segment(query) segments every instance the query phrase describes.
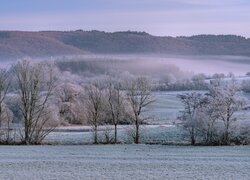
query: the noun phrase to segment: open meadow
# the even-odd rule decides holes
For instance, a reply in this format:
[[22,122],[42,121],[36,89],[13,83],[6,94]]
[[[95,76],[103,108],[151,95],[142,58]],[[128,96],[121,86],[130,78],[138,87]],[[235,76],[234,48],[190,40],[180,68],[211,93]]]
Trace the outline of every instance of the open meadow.
[[228,179],[248,180],[250,176],[250,146],[220,147],[204,147],[182,146],[146,145],[86,145],[84,146],[2,146],[0,149],[0,179],[27,180],[54,179],[58,179],[62,180],[67,179],[109,179],[192,179]]

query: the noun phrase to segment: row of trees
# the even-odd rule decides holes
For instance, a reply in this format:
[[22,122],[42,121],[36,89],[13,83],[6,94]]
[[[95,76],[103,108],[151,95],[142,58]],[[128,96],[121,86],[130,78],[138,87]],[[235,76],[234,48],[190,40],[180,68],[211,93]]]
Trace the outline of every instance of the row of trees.
[[[101,81],[93,81],[89,84],[79,85],[58,83],[57,71],[53,65],[44,63],[32,63],[28,61],[22,61],[11,67],[9,71],[1,70],[0,75],[0,137],[5,137],[5,143],[18,142],[13,137],[17,136],[23,144],[40,144],[46,136],[63,122],[57,119],[63,119],[70,124],[80,124],[85,123],[93,127],[93,143],[100,143],[98,136],[99,126],[107,124],[113,126],[114,132],[111,139],[107,136],[106,142],[110,143],[117,143],[117,125],[126,123],[133,125],[133,129],[130,134],[133,138],[135,144],[140,142],[140,125],[144,123],[147,118],[145,111],[150,104],[155,101],[151,93],[151,83],[146,77],[131,77],[126,80],[115,77],[108,77]],[[180,119],[182,124],[189,133],[191,142],[193,144],[201,143],[209,145],[214,144],[227,145],[233,142],[237,142],[241,143],[246,139],[241,133],[237,135],[238,130],[235,129],[239,118],[237,113],[246,103],[246,102],[240,91],[240,86],[233,80],[230,82],[218,79],[211,82],[206,93],[193,92],[184,94],[178,96],[184,106],[184,110],[181,113]],[[12,122],[17,113],[20,126],[14,127]],[[14,98],[17,109],[13,110],[13,103],[6,100],[7,96],[10,100]]]
[[[0,79],[0,119],[1,133],[6,134],[5,143],[17,143],[13,136],[14,129],[16,129],[17,136],[22,144],[39,144],[51,132],[56,128],[60,123],[54,115],[58,113],[59,119],[65,117],[75,121],[72,123],[82,123],[80,119],[87,119],[87,124],[93,126],[94,138],[94,143],[98,143],[98,127],[105,124],[114,125],[114,139],[109,141],[117,144],[117,125],[125,122],[134,125],[134,142],[139,144],[140,138],[140,126],[144,121],[143,112],[148,105],[153,102],[151,94],[150,83],[145,77],[134,78],[126,81],[120,81],[111,77],[101,82],[95,81],[77,90],[74,85],[72,89],[58,83],[55,68],[52,64],[38,63],[32,63],[28,61],[21,61],[12,67],[9,71],[1,70]],[[5,101],[7,94],[14,97],[17,104],[17,109],[19,121],[18,127],[13,128],[13,113],[10,109]],[[80,104],[71,107],[73,99],[81,98]],[[73,118],[66,115],[67,113],[74,116]],[[69,110],[74,112],[69,113]]]
[[[241,94],[241,86],[234,80],[230,81],[224,81],[220,78],[213,81],[209,84],[207,93],[202,93],[194,92],[183,94],[178,96],[183,103],[185,110],[181,114],[180,118],[184,127],[190,134],[190,139],[192,144],[200,143],[210,145],[227,145],[233,142],[238,143],[243,143],[246,139],[239,130],[239,126],[235,129],[238,124],[236,123],[239,118],[238,111],[242,109],[246,103],[245,97]],[[130,81],[120,81],[115,78],[110,78],[109,78],[101,82],[96,81],[85,87],[84,97],[85,103],[80,106],[85,107],[86,117],[88,124],[92,125],[94,134],[93,142],[98,144],[98,127],[105,124],[114,125],[114,139],[107,137],[106,142],[112,143],[117,143],[117,124],[129,123],[134,125],[134,128],[131,134],[135,143],[140,143],[140,125],[149,117],[145,117],[144,112],[148,105],[154,101],[151,94],[150,82],[145,78],[138,78],[130,79]]]
[[239,143],[241,144],[245,142],[247,137],[243,137],[242,134],[236,134],[239,132],[240,124],[237,120],[240,118],[237,112],[242,109],[243,106],[246,105],[246,100],[242,94],[239,84],[234,80],[230,82],[224,82],[218,79],[214,81],[210,84],[208,93],[203,94],[201,93],[194,92],[183,94],[178,96],[184,106],[184,111],[181,112],[180,118],[184,126],[189,132],[191,144],[194,145],[198,142],[203,144],[210,145],[228,145],[232,143]]
[[140,126],[145,119],[144,112],[146,107],[154,101],[151,94],[150,84],[148,80],[144,77],[140,77],[129,81],[123,82],[117,81],[113,79],[109,79],[105,84],[107,84],[103,86],[96,82],[86,87],[87,102],[86,105],[87,118],[89,122],[93,127],[94,135],[94,143],[98,143],[98,135],[97,137],[98,129],[98,125],[105,123],[114,125],[114,143],[117,143],[117,125],[122,123],[124,118],[128,120],[128,123],[134,125],[133,137],[134,143],[138,144],[140,140]]
[[[196,74],[189,78],[185,77],[177,78],[174,75],[170,74],[163,75],[158,82],[156,82],[154,86],[154,90],[167,91],[174,91],[193,90],[208,90],[209,86],[209,82],[217,79],[226,80],[236,77],[233,73],[229,73],[226,75],[222,73],[216,73],[211,76],[208,76],[202,73],[198,74]],[[247,79],[242,79],[241,85],[244,92],[249,92],[250,90],[250,82],[249,78],[245,78]]]

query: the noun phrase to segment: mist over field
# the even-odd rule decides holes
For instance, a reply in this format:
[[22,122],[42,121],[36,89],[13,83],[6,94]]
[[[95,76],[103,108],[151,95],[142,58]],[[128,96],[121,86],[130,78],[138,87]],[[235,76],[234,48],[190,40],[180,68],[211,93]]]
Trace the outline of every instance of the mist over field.
[[[67,60],[71,61],[80,60],[106,61],[112,65],[114,69],[118,68],[123,68],[124,70],[128,70],[134,72],[151,75],[168,73],[172,71],[181,71],[191,75],[192,74],[196,74],[203,73],[207,75],[211,75],[217,73],[225,73],[223,74],[233,73],[236,75],[241,76],[245,75],[249,70],[250,61],[250,57],[242,56],[191,56],[169,55],[162,55],[156,54],[142,55],[144,54],[138,55],[131,54],[125,55],[116,55],[118,54],[110,55],[112,54],[106,55],[95,54],[93,55],[84,55],[73,57],[56,58],[55,57],[56,61]],[[122,67],[120,67],[116,61],[128,61],[123,63]],[[170,68],[166,67],[170,65]],[[171,66],[175,68],[171,69]]]
[[29,60],[38,62],[42,61],[51,62],[58,62],[65,61],[69,62],[82,61],[90,61],[103,63],[103,66],[114,70],[121,70],[128,71],[134,74],[141,75],[155,76],[164,75],[164,73],[171,73],[178,74],[178,76],[189,77],[195,74],[203,73],[207,75],[212,75],[216,73],[222,73],[226,75],[229,73],[233,73],[237,76],[243,76],[250,71],[250,57],[242,56],[191,56],[169,55],[150,54],[146,55],[140,54],[99,54],[91,54],[89,55],[67,56],[48,57],[38,58],[32,58],[28,57],[9,61],[10,60],[2,60],[0,66],[3,68],[9,68],[15,63],[21,60]]

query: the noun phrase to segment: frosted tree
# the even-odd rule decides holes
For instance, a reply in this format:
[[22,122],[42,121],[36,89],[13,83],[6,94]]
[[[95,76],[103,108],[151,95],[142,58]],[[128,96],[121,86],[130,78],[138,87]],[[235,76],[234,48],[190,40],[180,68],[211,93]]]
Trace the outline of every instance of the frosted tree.
[[53,72],[53,68],[51,65],[47,64],[36,63],[32,63],[28,61],[20,61],[15,67],[16,80],[18,85],[19,96],[23,121],[24,123],[24,132],[23,143],[28,144],[38,144],[56,127],[50,123],[51,119],[51,110],[49,102],[50,99],[53,94],[53,92],[55,85],[55,78]]
[[57,96],[59,101],[58,105],[59,109],[59,113],[62,120],[62,123],[77,124],[83,124],[84,122],[84,113],[83,115],[82,110],[83,102],[81,101],[80,94],[81,96],[82,87],[78,85],[70,83],[63,83],[58,86],[56,90],[57,90]]
[[10,74],[8,73],[9,72],[3,69],[0,69],[0,129],[2,126],[2,124],[5,120],[4,116],[5,117],[7,116],[2,115],[4,112],[4,101],[7,93],[8,93],[10,86],[11,79],[10,78]]
[[206,75],[201,73],[202,74],[197,74],[192,77],[192,81],[194,86],[194,90],[195,89],[199,90],[206,89],[206,83],[205,81]]
[[103,91],[100,87],[100,84],[97,82],[95,82],[86,87],[86,93],[87,97],[86,102],[86,114],[88,121],[91,125],[93,127],[94,135],[94,144],[97,144],[98,142],[98,126],[100,125],[103,118],[103,104],[104,106],[103,99]]
[[240,90],[240,86],[233,78],[231,81],[227,82],[223,82],[219,80],[213,81],[209,88],[209,96],[213,98],[214,102],[213,106],[214,110],[217,114],[218,120],[222,121],[224,126],[223,130],[223,134],[222,138],[221,143],[226,145],[230,144],[230,137],[233,123],[237,120],[237,116],[236,118],[235,113],[241,109],[245,104],[246,102]]
[[198,132],[201,126],[201,118],[203,111],[202,112],[202,107],[206,104],[206,100],[202,94],[195,92],[190,92],[192,93],[187,93],[178,95],[179,100],[180,99],[184,106],[184,110],[181,113],[180,119],[183,123],[184,127],[188,130],[190,136],[190,140],[192,145],[195,145],[197,140]]
[[198,119],[199,117],[200,124],[199,122],[200,127],[198,127],[201,131],[203,140],[204,138],[204,143],[208,145],[214,144],[218,144],[220,140],[219,141],[218,133],[219,129],[217,126],[218,115],[217,110],[213,107],[215,107],[215,103],[217,100],[212,97],[210,97],[206,95],[205,98],[206,104],[205,104],[200,108],[199,115]]
[[124,96],[121,89],[122,87],[122,83],[114,80],[115,79],[109,78],[107,83],[106,96],[107,102],[107,106],[106,110],[108,115],[111,119],[114,126],[114,142],[117,143],[117,126],[121,120],[121,119],[124,114],[125,109],[124,104],[125,97]]
[[148,79],[144,77],[139,77],[127,83],[127,97],[128,103],[130,106],[132,114],[131,119],[132,117],[132,122],[135,126],[135,132],[134,139],[134,143],[138,144],[140,140],[140,125],[142,124],[145,119],[143,116],[146,109],[150,104],[154,102],[151,91],[151,87]]

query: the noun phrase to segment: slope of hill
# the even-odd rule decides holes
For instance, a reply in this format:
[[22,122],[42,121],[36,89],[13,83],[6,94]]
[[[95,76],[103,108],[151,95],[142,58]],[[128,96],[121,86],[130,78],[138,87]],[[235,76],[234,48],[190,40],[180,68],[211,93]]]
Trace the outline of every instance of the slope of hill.
[[48,36],[44,36],[41,34],[34,32],[0,32],[0,59],[16,59],[26,57],[48,57],[62,55],[82,54],[85,52],[73,46],[68,45],[55,39]]
[[0,59],[13,59],[25,57],[46,57],[68,55],[77,55],[89,53],[108,54],[123,54],[130,53],[128,54],[151,53],[169,54],[188,55],[233,55],[250,56],[250,39],[239,36],[231,35],[200,35],[188,37],[163,37],[153,36],[144,32],[130,32],[132,31],[110,33],[99,31],[86,31],[79,30],[75,31],[49,31],[33,32],[11,31],[0,31]]

